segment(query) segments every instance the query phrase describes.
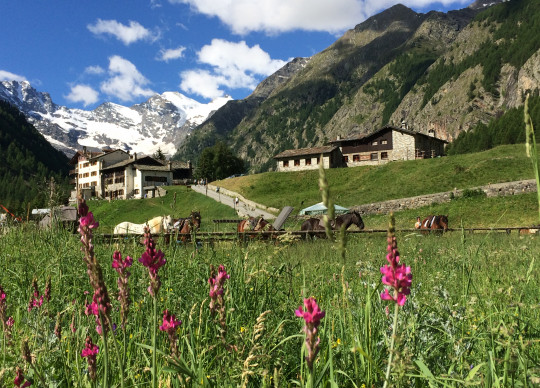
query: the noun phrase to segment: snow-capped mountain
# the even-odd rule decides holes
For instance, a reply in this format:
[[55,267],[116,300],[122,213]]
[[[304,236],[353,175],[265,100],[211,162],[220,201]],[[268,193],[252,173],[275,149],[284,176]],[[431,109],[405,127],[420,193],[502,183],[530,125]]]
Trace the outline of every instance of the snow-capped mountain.
[[2,81],[0,85],[0,99],[7,101],[18,108],[45,138],[56,148],[70,156],[85,145],[89,149],[101,149],[107,147],[133,151],[150,155],[160,148],[165,155],[173,155],[178,146],[194,127],[202,123],[231,98],[225,97],[214,100],[207,104],[200,103],[177,92],[166,92],[160,95],[156,94],[143,103],[128,107],[108,102],[102,104],[92,111],[69,108],[55,104],[48,93],[40,92],[35,89],[26,81]]

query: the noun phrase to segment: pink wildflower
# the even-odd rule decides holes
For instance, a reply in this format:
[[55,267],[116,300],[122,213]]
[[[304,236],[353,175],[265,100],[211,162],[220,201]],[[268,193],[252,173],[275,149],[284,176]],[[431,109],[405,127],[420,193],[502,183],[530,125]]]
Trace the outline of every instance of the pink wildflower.
[[304,299],[305,312],[301,305],[295,312],[296,316],[303,318],[305,322],[305,325],[303,329],[306,335],[306,339],[305,341],[308,354],[306,359],[309,369],[312,370],[314,361],[319,349],[320,338],[317,337],[318,327],[320,324],[320,320],[325,317],[325,312],[320,309],[313,297]]
[[14,318],[11,316],[7,319],[6,324],[10,329],[14,324]]
[[170,314],[166,308],[163,313],[163,322],[161,326],[159,326],[159,330],[166,332],[168,336],[171,348],[173,354],[177,356],[177,343],[176,328],[181,325],[182,322],[179,320],[177,320],[174,314]]
[[6,318],[7,305],[6,300],[6,295],[4,291],[0,285],[0,321],[4,322]]
[[160,250],[156,251],[155,247],[155,243],[148,227],[145,227],[145,235],[144,233],[145,240],[146,250],[139,259],[139,262],[143,264],[148,270],[150,277],[150,286],[148,287],[148,291],[152,297],[156,297],[158,291],[161,285],[159,277],[157,273],[162,266],[166,264],[166,260],[162,251]]
[[30,298],[28,306],[28,310],[29,312],[34,308],[38,308],[42,306],[43,302],[43,295],[40,295],[39,292],[38,287],[37,280],[35,277],[32,282],[33,292],[33,297]]
[[167,308],[163,313],[163,323],[159,327],[160,331],[170,332],[174,332],[175,328],[180,325],[181,325],[181,321],[176,319],[175,315],[168,312]]
[[87,358],[89,375],[91,380],[95,382],[96,376],[96,360],[99,349],[97,345],[93,344],[91,337],[87,336],[85,343],[85,347],[82,351],[81,356]]
[[381,294],[381,298],[384,300],[394,300],[398,305],[403,306],[406,300],[406,296],[410,294],[410,289],[412,282],[411,268],[399,263],[400,257],[397,248],[397,242],[395,236],[389,234],[388,241],[387,254],[386,258],[389,264],[380,268],[381,273],[383,274],[382,283],[389,286],[395,290],[391,295],[387,287]]
[[120,301],[121,311],[121,322],[122,328],[125,328],[125,324],[127,320],[127,314],[128,316],[130,302],[129,299],[129,294],[128,279],[131,273],[126,269],[132,266],[133,260],[129,255],[123,260],[120,252],[116,250],[113,254],[113,259],[112,266],[117,272],[119,276],[117,282],[119,292],[118,299]]
[[16,369],[16,376],[14,380],[14,385],[21,388],[29,387],[31,384],[31,382],[30,381],[26,381],[21,369],[18,366]]

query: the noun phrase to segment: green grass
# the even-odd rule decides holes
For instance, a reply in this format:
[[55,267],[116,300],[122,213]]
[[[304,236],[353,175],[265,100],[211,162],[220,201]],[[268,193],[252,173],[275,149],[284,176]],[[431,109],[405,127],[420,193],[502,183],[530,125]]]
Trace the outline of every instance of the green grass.
[[[89,201],[89,206],[94,214],[99,220],[101,227],[100,229],[102,233],[111,233],[115,226],[121,222],[126,221],[140,224],[156,216],[163,215],[171,215],[175,218],[188,217],[192,210],[200,211],[202,219],[201,230],[206,231],[214,231],[214,226],[211,220],[216,219],[233,219],[238,218],[234,210],[230,207],[217,202],[203,195],[197,193],[183,186],[171,186],[166,188],[167,192],[166,196],[155,198],[111,201],[101,200]],[[176,203],[174,198],[176,192]]]
[[[326,174],[334,202],[345,207],[357,205],[447,191],[503,182],[534,178],[530,163],[525,154],[524,144],[500,146],[484,152],[430,159],[393,162],[379,166],[369,166],[327,170]],[[239,193],[249,199],[262,204],[280,209],[285,206],[293,206],[298,210],[321,201],[318,185],[318,170],[298,172],[270,172],[213,182],[217,185]]]
[[[165,245],[159,241],[157,247],[165,253],[167,264],[158,271],[162,283],[157,300],[159,313],[166,308],[184,322],[177,332],[183,367],[174,367],[166,334],[158,331],[158,380],[162,386],[229,386],[278,387],[305,386],[306,374],[302,353],[303,322],[293,314],[306,296],[314,296],[326,314],[319,329],[320,352],[315,362],[315,373],[324,383],[316,386],[381,387],[388,354],[392,318],[385,315],[386,304],[378,296],[382,290],[380,267],[386,263],[386,237],[382,234],[353,235],[348,238],[346,256],[342,258],[336,245],[326,240],[277,245],[258,243],[243,245],[228,243],[201,247],[195,252],[191,246]],[[533,387],[540,377],[540,312],[539,305],[538,236],[521,237],[516,234],[447,234],[439,237],[397,233],[401,261],[412,268],[413,278],[412,292],[399,317],[391,386],[426,386]],[[6,315],[15,317],[11,344],[4,342],[5,334],[0,333],[0,386],[11,386],[17,365],[39,386],[34,370],[39,371],[50,386],[89,386],[86,360],[80,356],[87,335],[100,347],[97,363],[99,380],[104,373],[103,340],[96,334],[94,319],[83,314],[92,293],[77,236],[57,230],[42,232],[25,225],[0,237],[0,283],[6,294]],[[145,249],[138,243],[111,244],[96,243],[95,248],[113,304],[112,320],[118,322],[116,274],[111,267],[111,257],[115,248],[134,258],[129,284],[132,303],[124,338],[120,327],[116,333],[117,345],[125,356],[126,387],[150,387],[151,352],[144,346],[151,345],[152,299],[148,293],[148,273],[137,260]],[[210,264],[223,264],[231,276],[225,285],[227,333],[223,344],[219,328],[209,311],[208,282]],[[48,275],[52,280],[52,299],[39,309],[27,311],[32,279],[36,278],[41,293]],[[108,336],[110,386],[119,386],[120,374],[115,359],[113,339]],[[22,341],[27,341],[34,359],[32,368],[21,360],[20,351]],[[55,318],[59,311],[63,335],[60,340],[53,333]],[[180,370],[184,385],[176,378]],[[70,331],[72,321],[76,330]]]

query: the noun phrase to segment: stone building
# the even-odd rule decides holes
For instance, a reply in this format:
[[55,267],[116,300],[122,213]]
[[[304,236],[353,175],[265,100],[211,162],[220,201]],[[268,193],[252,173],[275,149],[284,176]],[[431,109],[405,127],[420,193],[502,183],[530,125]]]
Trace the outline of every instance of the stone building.
[[285,150],[273,158],[277,160],[277,171],[297,171],[302,170],[317,169],[322,155],[323,166],[327,169],[342,166],[342,157],[338,146],[323,146],[319,147]]
[[434,136],[412,131],[406,128],[399,128],[391,126],[386,126],[378,130],[369,134],[362,135],[345,138],[338,138],[328,143],[339,148],[342,156],[343,165],[348,166],[355,166],[380,164],[396,160],[408,160],[439,157],[443,155],[445,146],[448,142],[444,140],[436,138]]

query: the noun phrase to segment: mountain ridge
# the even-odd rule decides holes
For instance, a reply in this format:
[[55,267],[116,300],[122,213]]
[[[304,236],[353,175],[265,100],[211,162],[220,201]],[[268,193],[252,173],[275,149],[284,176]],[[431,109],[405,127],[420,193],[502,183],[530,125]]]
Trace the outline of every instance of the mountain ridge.
[[165,154],[172,155],[179,144],[190,132],[193,128],[200,124],[229,100],[228,96],[214,100],[207,104],[200,103],[177,92],[166,92],[152,96],[145,102],[128,107],[110,102],[104,102],[91,111],[64,107],[54,103],[48,93],[37,91],[28,81],[2,81],[0,85],[0,99],[8,102],[19,109],[49,142],[69,156],[85,146],[89,149],[98,149],[109,147],[151,154],[160,149]]

